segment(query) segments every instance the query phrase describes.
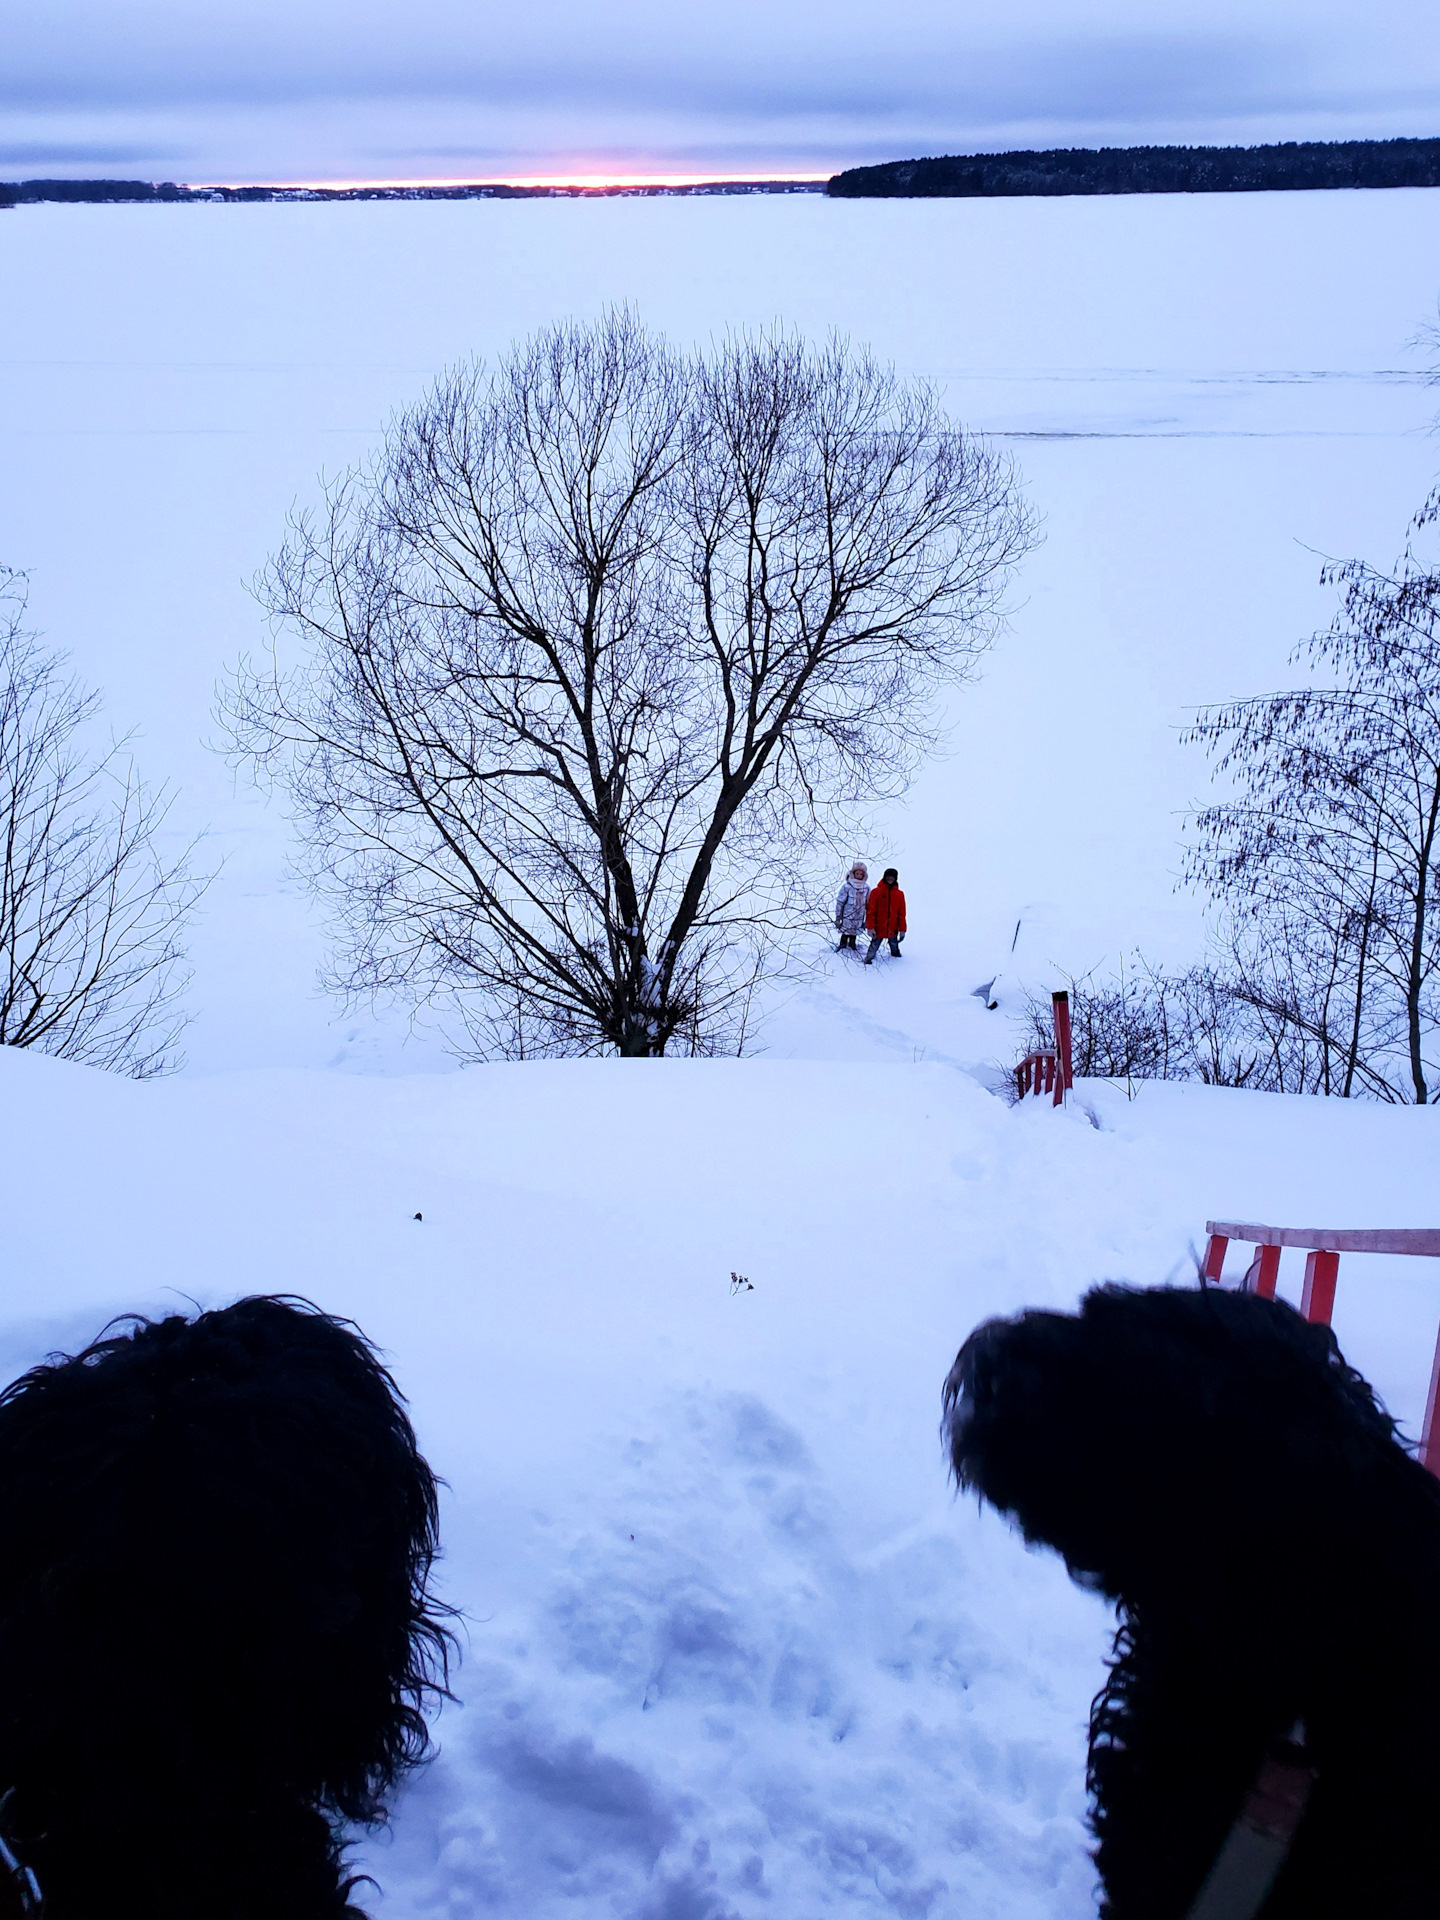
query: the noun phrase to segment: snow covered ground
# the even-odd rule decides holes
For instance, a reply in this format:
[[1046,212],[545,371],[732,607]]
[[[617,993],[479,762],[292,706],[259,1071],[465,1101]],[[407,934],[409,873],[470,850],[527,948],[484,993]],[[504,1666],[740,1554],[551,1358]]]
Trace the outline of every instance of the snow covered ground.
[[[306,903],[284,884],[285,823],[205,749],[215,679],[260,633],[245,585],[278,541],[287,508],[376,443],[388,415],[465,354],[492,354],[542,322],[626,301],[684,342],[778,320],[819,336],[833,326],[942,387],[955,417],[1004,437],[1020,461],[1047,538],[1018,581],[1013,624],[976,686],[955,698],[953,756],[930,769],[863,851],[899,863],[910,903],[911,951],[944,955],[962,989],[1007,968],[1017,919],[1026,966],[1084,969],[1139,942],[1160,957],[1191,958],[1200,940],[1196,909],[1172,894],[1179,816],[1205,777],[1177,734],[1194,704],[1275,686],[1292,642],[1331,614],[1316,552],[1390,560],[1440,461],[1415,333],[1434,314],[1440,283],[1440,194],[1421,191],[908,203],[782,199],[193,207],[33,207],[0,217],[5,276],[0,560],[33,570],[33,617],[107,693],[110,723],[141,728],[142,766],[179,783],[176,835],[207,824],[226,863],[197,938],[193,1068],[311,1065],[406,1072],[448,1064],[433,1040],[408,1044],[401,1015],[342,1017],[312,989],[320,940]],[[820,1002],[762,1036],[771,1052],[848,1057],[853,1037]],[[881,1048],[893,1060],[950,1040],[921,1031]]]
[[[1083,1832],[1083,1722],[1110,1630],[1105,1608],[948,1489],[936,1431],[940,1382],[962,1336],[988,1313],[1072,1300],[1096,1278],[1186,1279],[1208,1215],[1339,1225],[1434,1225],[1435,1115],[1184,1087],[1081,1088],[1072,1109],[1010,1108],[987,1089],[1013,1054],[1014,1029],[970,992],[999,971],[1002,996],[1132,946],[1186,959],[1200,938],[1196,908],[1172,893],[1179,816],[1203,775],[1176,739],[1189,705],[1275,685],[1291,642],[1330,614],[1313,550],[1389,558],[1439,462],[1413,338],[1440,286],[1440,194],[1378,193],[905,205],[785,200],[303,207],[25,209],[0,221],[7,284],[0,559],[32,569],[34,619],[106,693],[114,725],[141,724],[144,768],[179,781],[178,835],[207,822],[226,861],[197,940],[190,1073],[145,1087],[0,1049],[1,1378],[126,1310],[292,1289],[356,1318],[391,1355],[446,1495],[446,1590],[466,1610],[466,1651],[441,1750],[369,1853],[388,1914],[639,1920],[885,1913],[949,1920],[1079,1920],[1093,1905]],[[389,1012],[341,1017],[312,991],[319,931],[284,877],[285,822],[204,749],[213,681],[257,633],[244,585],[321,469],[345,465],[446,362],[620,298],[683,340],[778,318],[817,334],[832,324],[944,386],[957,416],[1010,439],[1047,527],[982,683],[955,698],[953,747],[859,851],[900,865],[913,929],[900,964],[828,957],[774,1006],[760,1060],[495,1064],[450,1074],[440,1046]],[[1440,1262],[1345,1259],[1335,1320],[1343,1343],[1413,1432],[1422,1410],[1440,1298]]]
[[[835,1914],[1078,1920],[1093,1909],[1083,1832],[1083,1721],[1108,1641],[1107,1609],[948,1488],[937,1432],[939,1386],[960,1339],[980,1317],[1031,1303],[1068,1304],[1097,1277],[1186,1278],[1207,1214],[1431,1225],[1435,1114],[1180,1087],[1082,1088],[1074,1109],[1010,1108],[955,1067],[806,1061],[525,1063],[406,1078],[272,1071],[138,1084],[0,1049],[0,1208],[7,1225],[3,1371],[90,1337],[110,1314],[292,1288],[358,1319],[390,1354],[430,1457],[447,1479],[445,1588],[467,1613],[459,1706],[439,1718],[440,1759],[403,1797],[391,1837],[368,1848],[387,1914],[697,1920]],[[1421,1412],[1440,1297],[1440,1262],[1344,1260],[1336,1316],[1342,1339],[1413,1427]]]

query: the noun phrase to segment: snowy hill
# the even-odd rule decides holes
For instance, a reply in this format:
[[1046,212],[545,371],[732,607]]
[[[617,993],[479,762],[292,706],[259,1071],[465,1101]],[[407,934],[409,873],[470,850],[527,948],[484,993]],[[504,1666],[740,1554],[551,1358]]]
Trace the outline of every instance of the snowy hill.
[[[1185,1278],[1207,1214],[1353,1224],[1431,1224],[1436,1114],[1183,1087],[1081,1087],[1073,1109],[1010,1108],[953,1065],[807,1061],[527,1063],[400,1079],[294,1072],[215,1075],[142,1085],[0,1049],[0,1201],[7,1223],[4,1370],[86,1340],[110,1314],[292,1289],[357,1319],[390,1354],[429,1455],[445,1479],[446,1590],[467,1615],[458,1705],[439,1718],[440,1759],[403,1796],[392,1836],[369,1846],[385,1915],[492,1914],[515,1920],[893,1913],[947,1920],[1079,1920],[1093,1908],[1083,1831],[1083,1723],[1108,1639],[1107,1610],[949,1489],[937,1436],[939,1384],[961,1338],[980,1317],[1031,1303],[1069,1304],[1096,1277]],[[1440,1298],[1440,1262],[1345,1259],[1335,1321],[1348,1350],[1414,1429],[1422,1407]]]
[[[1315,550],[1389,560],[1439,461],[1414,333],[1435,308],[1440,194],[849,204],[818,199],[324,207],[26,207],[7,217],[6,460],[0,464],[0,562],[32,569],[33,619],[106,694],[109,723],[139,726],[142,770],[178,781],[177,842],[208,822],[225,865],[198,928],[190,1073],[144,1086],[0,1048],[0,1195],[8,1251],[0,1334],[3,1377],[126,1311],[292,1290],[357,1319],[391,1356],[446,1495],[446,1579],[469,1641],[435,1765],[414,1783],[372,1857],[386,1915],[639,1920],[886,1913],[946,1920],[1079,1920],[1094,1909],[1083,1829],[1083,1722],[1109,1637],[1106,1610],[948,1489],[936,1431],[943,1372],[976,1320],[1030,1303],[1070,1304],[1096,1278],[1187,1279],[1209,1215],[1325,1225],[1434,1225],[1436,1114],[1173,1086],[1080,1088],[1068,1112],[996,1099],[1022,990],[1142,947],[1160,961],[1195,957],[1199,911],[1174,891],[1179,817],[1205,777],[1177,736],[1194,704],[1276,687],[1292,643],[1331,614]],[[682,342],[780,319],[818,337],[833,326],[941,387],[954,414],[1015,450],[1047,537],[1020,580],[1010,631],[951,707],[951,746],[856,852],[900,867],[912,926],[903,960],[864,970],[815,936],[811,970],[775,997],[756,1060],[453,1065],[435,1039],[388,1010],[342,1017],[313,990],[320,930],[285,874],[287,823],[206,749],[214,681],[260,632],[245,588],[317,474],[359,459],[444,365],[619,299]],[[1335,1319],[1342,1343],[1414,1432],[1422,1413],[1440,1302],[1440,1262],[1344,1259]],[[997,1013],[971,990],[999,975]]]

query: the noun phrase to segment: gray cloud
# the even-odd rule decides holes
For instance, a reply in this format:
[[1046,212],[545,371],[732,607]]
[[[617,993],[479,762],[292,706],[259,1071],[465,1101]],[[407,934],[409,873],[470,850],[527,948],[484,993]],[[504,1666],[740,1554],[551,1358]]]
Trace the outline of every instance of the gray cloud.
[[107,166],[145,164],[181,160],[191,157],[186,150],[145,145],[119,145],[100,143],[22,143],[0,144],[0,166]]
[[865,0],[728,0],[724,9],[682,14],[661,0],[616,0],[604,14],[578,0],[480,14],[469,0],[385,0],[188,0],[50,0],[0,74],[0,96],[11,110],[10,165],[161,167],[183,158],[192,178],[402,177],[442,169],[543,172],[589,159],[602,166],[813,170],[870,158],[1013,144],[1092,144],[1132,140],[1293,138],[1440,131],[1440,45],[1428,0],[1372,0],[1358,22],[1352,0],[1171,0],[1168,31],[1154,30],[1153,0],[1011,1],[1009,33],[946,0],[903,0],[883,14]]
[[674,44],[639,50],[616,44],[488,49],[407,45],[378,61],[362,43],[279,61],[274,50],[255,44],[224,60],[178,56],[167,66],[154,52],[106,70],[11,63],[0,81],[0,97],[16,108],[153,107],[215,103],[254,106],[344,100],[466,101],[474,105],[624,107],[660,104],[672,111],[885,113],[940,108],[1005,118],[1017,113],[1077,112],[1091,120],[1143,107],[1173,111],[1241,105],[1291,91],[1310,61],[1304,38],[1194,32],[1074,37],[993,48],[934,50],[928,59],[908,44],[788,46],[778,37],[762,62],[742,43],[706,49],[703,59]]

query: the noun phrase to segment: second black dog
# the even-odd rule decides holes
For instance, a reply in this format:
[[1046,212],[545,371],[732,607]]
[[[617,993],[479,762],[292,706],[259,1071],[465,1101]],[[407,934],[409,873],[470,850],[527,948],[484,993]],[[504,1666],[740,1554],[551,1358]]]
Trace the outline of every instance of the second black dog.
[[1104,1913],[1114,1920],[1181,1920],[1189,1911],[1274,1745],[1300,1722],[1316,1786],[1263,1912],[1266,1920],[1432,1920],[1440,1897],[1440,1483],[1406,1453],[1369,1385],[1343,1361],[1331,1333],[1278,1302],[1215,1291],[1105,1287],[1090,1292],[1077,1315],[1035,1311],[981,1326],[963,1346],[945,1387],[946,1429],[957,1478],[1017,1521],[1028,1539],[1058,1549],[1075,1578],[1117,1602],[1120,1622],[1109,1680],[1092,1707],[1089,1770]]

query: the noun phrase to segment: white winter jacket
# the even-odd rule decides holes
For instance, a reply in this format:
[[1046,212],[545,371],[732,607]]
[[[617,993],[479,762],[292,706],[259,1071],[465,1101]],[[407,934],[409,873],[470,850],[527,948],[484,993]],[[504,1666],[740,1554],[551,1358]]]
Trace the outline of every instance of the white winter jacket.
[[846,935],[857,934],[864,931],[867,905],[870,888],[868,882],[857,881],[847,876],[837,898],[835,913],[835,924],[838,931]]

